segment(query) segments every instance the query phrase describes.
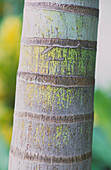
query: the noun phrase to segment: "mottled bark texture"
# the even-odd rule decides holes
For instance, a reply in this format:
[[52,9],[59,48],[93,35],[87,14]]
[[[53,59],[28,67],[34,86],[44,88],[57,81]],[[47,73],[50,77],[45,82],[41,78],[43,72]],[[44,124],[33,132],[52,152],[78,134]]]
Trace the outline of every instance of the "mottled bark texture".
[[12,139],[9,160],[9,170],[91,170],[92,142],[93,120],[94,79],[95,71],[96,46],[98,19],[98,0],[25,0],[24,14],[23,27],[21,43],[20,59],[17,77],[16,95],[14,115],[14,122]]

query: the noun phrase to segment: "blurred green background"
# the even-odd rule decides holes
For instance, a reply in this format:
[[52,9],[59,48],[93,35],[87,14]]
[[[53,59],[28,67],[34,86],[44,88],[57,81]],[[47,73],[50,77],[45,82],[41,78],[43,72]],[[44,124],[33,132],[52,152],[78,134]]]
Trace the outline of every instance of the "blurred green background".
[[[13,117],[13,113],[15,97],[15,92],[16,76],[18,64],[20,47],[20,42],[22,26],[23,1],[24,0],[0,0],[0,170],[7,170],[8,168],[8,156],[11,138],[12,133]],[[111,170],[111,92],[110,88],[104,89],[97,87],[95,91],[95,99],[94,104],[95,116],[93,136],[93,153],[92,166],[92,170]]]

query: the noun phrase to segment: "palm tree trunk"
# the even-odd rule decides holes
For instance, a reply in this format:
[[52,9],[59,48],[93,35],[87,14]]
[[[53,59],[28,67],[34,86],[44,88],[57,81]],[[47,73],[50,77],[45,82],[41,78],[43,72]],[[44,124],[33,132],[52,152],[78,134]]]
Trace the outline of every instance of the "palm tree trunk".
[[14,122],[12,140],[10,149],[9,164],[9,170],[72,170],[76,169],[81,170],[91,170],[92,142],[93,120],[94,79],[95,71],[96,46],[98,19],[98,0],[30,0],[26,0],[25,2],[23,26],[20,55],[20,59],[17,77],[16,95],[14,115]]

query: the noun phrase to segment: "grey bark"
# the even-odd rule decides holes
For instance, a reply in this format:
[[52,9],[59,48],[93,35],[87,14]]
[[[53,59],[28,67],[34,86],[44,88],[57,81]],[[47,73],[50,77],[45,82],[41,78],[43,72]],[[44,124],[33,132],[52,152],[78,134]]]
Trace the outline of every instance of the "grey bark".
[[25,0],[23,27],[21,42],[20,58],[17,78],[16,95],[14,115],[14,119],[12,140],[10,149],[9,164],[9,170],[72,170],[76,169],[81,170],[91,170],[92,144],[93,120],[94,112],[93,108],[94,92],[94,82],[95,68],[96,48],[98,17],[98,0],[49,0]]

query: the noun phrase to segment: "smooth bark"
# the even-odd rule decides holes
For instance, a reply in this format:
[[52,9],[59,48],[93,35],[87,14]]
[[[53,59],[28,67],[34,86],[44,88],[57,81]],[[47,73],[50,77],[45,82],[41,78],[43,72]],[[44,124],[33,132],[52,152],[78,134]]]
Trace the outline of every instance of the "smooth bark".
[[95,70],[96,48],[98,17],[98,0],[30,0],[26,0],[25,4],[22,37],[21,42],[20,59],[17,77],[16,95],[14,117],[13,133],[10,151],[9,166],[9,170],[72,170],[76,169],[81,170],[91,170],[92,142],[93,120],[94,80]]

